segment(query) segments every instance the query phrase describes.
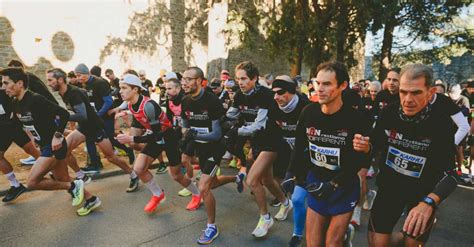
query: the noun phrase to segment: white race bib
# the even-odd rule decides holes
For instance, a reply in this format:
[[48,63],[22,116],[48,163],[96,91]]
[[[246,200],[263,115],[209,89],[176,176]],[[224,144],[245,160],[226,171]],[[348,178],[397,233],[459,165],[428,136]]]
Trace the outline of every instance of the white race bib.
[[311,162],[315,165],[321,167],[323,167],[330,170],[339,170],[340,168],[340,150],[339,148],[327,147],[318,146],[309,142],[309,149]]
[[36,141],[40,141],[41,139],[41,138],[39,134],[35,128],[34,125],[24,125],[24,130],[30,132],[32,136],[33,136]]
[[[209,128],[203,127],[191,127],[191,130],[193,130],[197,132],[199,134],[209,134]],[[207,141],[197,140],[195,140],[195,142],[204,143],[208,143]]]
[[407,176],[419,178],[421,176],[424,166],[426,162],[426,158],[421,156],[414,155],[400,150],[391,146],[389,146],[385,163],[390,167],[399,173]]

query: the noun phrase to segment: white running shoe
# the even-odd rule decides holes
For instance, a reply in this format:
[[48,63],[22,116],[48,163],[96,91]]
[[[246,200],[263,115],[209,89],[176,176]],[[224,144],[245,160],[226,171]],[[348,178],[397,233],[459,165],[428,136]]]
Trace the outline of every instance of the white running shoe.
[[349,224],[347,229],[346,232],[344,241],[343,246],[346,247],[352,247],[352,239],[354,238],[355,230],[354,226],[351,224]]
[[375,175],[375,171],[371,165],[367,173],[367,175],[368,178],[372,178],[375,177],[376,173]]
[[374,190],[369,190],[367,193],[366,198],[363,204],[363,209],[366,210],[371,210],[373,203],[377,194],[378,193]]
[[222,159],[227,160],[229,160],[233,158],[233,155],[227,151],[226,152],[222,158]]
[[267,220],[262,216],[261,215],[258,223],[256,227],[252,233],[253,236],[257,238],[261,238],[267,235],[268,231],[272,226],[274,223],[273,219],[270,216],[269,220]]
[[361,208],[360,206],[356,206],[354,209],[350,223],[356,226],[360,226],[361,212]]
[[283,221],[286,220],[289,213],[293,207],[292,201],[289,198],[288,201],[288,205],[281,204],[278,212],[275,216],[274,218],[279,221]]
[[20,159],[20,163],[24,165],[32,165],[34,164],[36,160],[33,156],[29,156],[29,157],[24,159]]

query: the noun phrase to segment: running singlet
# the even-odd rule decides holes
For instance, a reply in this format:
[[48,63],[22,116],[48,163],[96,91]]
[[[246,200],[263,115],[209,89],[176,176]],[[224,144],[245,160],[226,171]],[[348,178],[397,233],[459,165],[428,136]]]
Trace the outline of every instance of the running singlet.
[[[193,99],[190,95],[186,95],[183,99],[181,106],[181,115],[182,119],[187,121],[189,125],[189,128],[194,130],[200,134],[206,134],[211,133],[212,129],[212,121],[220,119],[224,113],[224,110],[222,104],[217,97],[217,96],[202,89],[201,95],[197,99]],[[206,141],[198,140],[194,141],[202,143],[207,143]]]
[[22,124],[25,131],[30,132],[36,142],[41,146],[49,145],[56,131],[63,133],[69,117],[69,113],[64,109],[48,100],[44,96],[28,91],[27,90],[21,101],[13,100],[13,111],[15,115]]
[[298,97],[299,99],[298,103],[294,110],[288,113],[283,112],[278,106],[271,108],[269,112],[269,118],[274,120],[276,124],[277,128],[274,135],[280,135],[283,139],[289,146],[292,150],[294,148],[295,142],[296,128],[299,116],[303,109],[309,102],[307,98],[298,94],[293,97]]
[[403,121],[400,116],[400,104],[393,104],[383,109],[380,115],[370,139],[373,146],[381,149],[380,173],[377,178],[377,185],[381,187],[391,187],[395,186],[399,187],[401,192],[418,188],[424,193],[429,194],[447,170],[454,169],[454,155],[455,151],[454,140],[454,132],[450,115],[445,112],[446,107],[441,107],[441,101],[432,105],[427,117],[418,122],[408,121]]
[[182,98],[184,97],[184,93],[182,91],[177,95],[176,95],[174,99],[168,99],[167,102],[166,107],[166,111],[168,118],[172,120],[172,124],[175,129],[178,128],[182,127],[182,120],[181,116],[182,108],[181,106],[182,102]]
[[370,127],[368,122],[359,111],[349,106],[343,105],[341,109],[335,113],[330,115],[324,114],[319,103],[310,104],[304,108],[300,116],[297,127],[296,134],[295,152],[292,160],[290,169],[297,177],[301,181],[303,182],[309,169],[320,181],[326,181],[333,180],[339,184],[343,185],[351,182],[357,177],[357,173],[360,169],[368,160],[368,156],[360,152],[356,152],[353,148],[353,139],[355,134],[367,134]]
[[[146,115],[145,110],[145,106],[148,102],[152,103],[150,98],[141,95],[138,101],[135,105],[139,105],[138,110],[134,110],[133,106],[129,101],[128,106],[128,107],[134,118],[143,126],[148,130],[152,130],[152,124],[148,116]],[[172,127],[171,123],[168,119],[166,115],[161,109],[159,106],[158,108],[160,112],[156,114],[158,115],[157,116],[161,126],[161,132],[164,132]]]

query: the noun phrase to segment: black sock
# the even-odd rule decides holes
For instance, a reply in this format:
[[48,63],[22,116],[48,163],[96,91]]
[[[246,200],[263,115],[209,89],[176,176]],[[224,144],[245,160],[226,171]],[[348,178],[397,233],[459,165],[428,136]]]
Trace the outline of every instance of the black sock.
[[96,200],[96,196],[92,196],[92,197],[86,200],[86,202],[90,203]]
[[68,191],[72,192],[75,188],[75,183],[73,182],[71,182],[71,186],[69,190]]

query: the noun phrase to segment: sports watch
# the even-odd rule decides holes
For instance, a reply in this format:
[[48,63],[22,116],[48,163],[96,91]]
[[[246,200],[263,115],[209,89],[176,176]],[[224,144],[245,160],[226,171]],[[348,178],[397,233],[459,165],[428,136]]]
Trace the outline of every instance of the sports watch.
[[54,135],[55,138],[62,138],[65,136],[60,132],[55,132]]
[[434,199],[430,198],[432,197],[425,196],[422,200],[422,202],[426,203],[427,204],[435,209],[437,208],[437,205]]

